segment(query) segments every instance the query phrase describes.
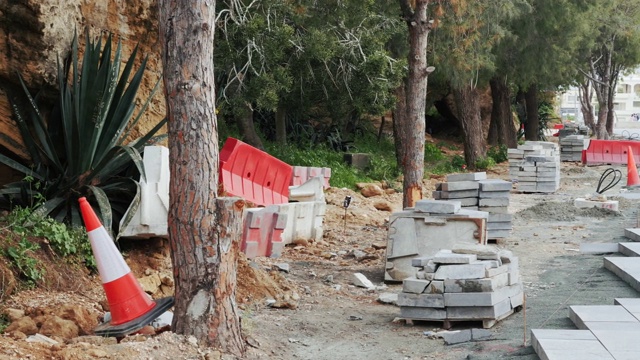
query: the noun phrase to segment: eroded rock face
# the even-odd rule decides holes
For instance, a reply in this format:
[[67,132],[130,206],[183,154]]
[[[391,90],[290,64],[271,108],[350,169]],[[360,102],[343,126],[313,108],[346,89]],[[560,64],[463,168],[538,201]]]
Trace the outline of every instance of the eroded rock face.
[[[141,64],[144,55],[149,57],[144,80],[138,93],[138,105],[142,104],[160,77],[162,72],[157,19],[157,0],[13,0],[0,3],[0,148],[4,147],[10,152],[24,159],[29,158],[21,142],[19,133],[12,119],[7,95],[20,90],[17,73],[21,74],[27,86],[33,89],[53,89],[57,87],[57,58],[65,56],[69,50],[75,31],[80,35],[80,49],[84,44],[83,33],[88,27],[91,37],[113,32],[115,40],[122,40],[123,58],[125,62],[137,43],[140,48],[136,64]],[[156,95],[142,119],[134,136],[145,133],[159,122],[165,115],[165,106],[161,89]],[[0,178],[0,184],[5,183],[6,179]],[[5,168],[0,168],[0,173],[4,172]]]

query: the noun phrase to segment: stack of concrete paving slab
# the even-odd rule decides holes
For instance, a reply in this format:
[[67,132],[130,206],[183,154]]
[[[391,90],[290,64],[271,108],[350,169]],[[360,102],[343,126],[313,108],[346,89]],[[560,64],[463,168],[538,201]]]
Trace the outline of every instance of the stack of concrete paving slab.
[[513,313],[515,309],[523,304],[523,290],[521,285],[517,258],[510,251],[500,250],[490,246],[474,246],[464,245],[450,250],[444,249],[432,256],[412,258],[412,265],[417,268],[416,275],[403,280],[403,291],[399,294],[397,302],[401,311],[401,317],[412,320],[443,321],[446,328],[451,321],[483,321],[483,328],[492,327],[495,323]]
[[461,243],[474,244],[487,244],[487,221],[489,216],[487,212],[462,209],[459,201],[452,200],[448,201],[423,199],[416,202],[416,206],[399,212],[395,212],[390,216],[386,254],[385,281],[401,281],[413,275],[415,270],[412,266],[412,259],[416,257],[434,256],[441,249],[451,248],[453,244]]
[[588,138],[585,138],[585,135],[581,135],[573,134],[559,139],[561,155],[560,156],[561,161],[582,161],[582,152],[588,145]]
[[[512,215],[508,213],[508,209],[510,193],[512,186],[511,182],[498,179],[487,179],[486,172],[476,172],[474,173],[451,174],[446,177],[447,183],[436,183],[436,189],[441,189],[433,192],[434,199],[454,199],[460,202],[463,209],[484,211],[489,213],[487,224],[488,234],[487,239],[495,239],[507,237],[512,229]],[[475,193],[475,197],[471,197]]]
[[508,149],[510,174],[513,180],[517,180],[518,184],[517,189],[523,192],[530,192],[553,193],[559,188],[560,182],[560,161],[558,144],[549,142],[535,142],[527,141],[524,145],[519,145],[517,149]]

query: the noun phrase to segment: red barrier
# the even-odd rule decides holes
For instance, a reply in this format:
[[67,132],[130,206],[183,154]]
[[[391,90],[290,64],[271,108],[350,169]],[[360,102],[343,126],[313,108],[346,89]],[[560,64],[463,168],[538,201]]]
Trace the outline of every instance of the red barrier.
[[294,186],[301,185],[305,183],[310,179],[317,176],[323,176],[324,180],[324,189],[330,188],[329,180],[331,176],[331,169],[329,168],[314,167],[294,166],[293,169],[293,174],[290,185]]
[[243,227],[241,250],[246,254],[248,258],[254,258],[258,256],[262,256],[279,257],[284,247],[284,243],[282,235],[286,225],[287,214],[276,212],[278,207],[269,207],[260,209],[252,209],[248,210]]
[[555,124],[554,127],[554,129],[559,130],[559,129],[563,129],[564,127],[564,125],[562,124]]
[[606,164],[627,164],[627,155],[628,149],[630,146],[634,153],[640,153],[640,142],[636,141],[622,140],[595,140],[591,139],[589,143],[589,147],[584,152],[583,159],[583,163],[587,165]]
[[289,186],[291,181],[292,173],[292,167],[276,158],[235,138],[228,138],[220,152],[220,183],[222,187],[222,191],[232,195],[241,197],[258,205],[266,205],[288,203]]

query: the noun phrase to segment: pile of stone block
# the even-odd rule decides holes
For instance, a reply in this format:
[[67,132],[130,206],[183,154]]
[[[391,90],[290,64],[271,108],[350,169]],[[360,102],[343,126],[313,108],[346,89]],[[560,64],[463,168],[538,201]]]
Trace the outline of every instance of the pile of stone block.
[[453,200],[449,201],[424,199],[416,202],[415,207],[406,209],[400,212],[395,212],[390,216],[386,254],[385,281],[401,281],[413,275],[415,271],[412,265],[412,259],[417,257],[434,256],[440,249],[449,248],[456,243],[477,244],[487,244],[487,222],[489,214],[487,212],[462,209],[459,201]]
[[495,239],[507,237],[512,229],[512,215],[508,213],[508,209],[510,193],[512,186],[511,182],[498,179],[487,179],[486,172],[474,172],[476,173],[452,174],[448,175],[446,179],[447,183],[440,183],[436,184],[436,189],[432,194],[434,199],[443,199],[460,202],[462,209],[485,211],[489,213],[487,224],[488,234],[487,239]]
[[582,151],[587,148],[589,139],[584,137],[586,135],[581,135],[573,134],[559,139],[561,154],[560,152],[560,157],[561,161],[582,161]]
[[509,251],[487,246],[463,246],[449,250],[442,250],[430,257],[420,257],[412,259],[412,264],[417,270],[415,275],[403,280],[403,289],[397,300],[402,318],[414,320],[443,321],[447,328],[450,321],[483,321],[483,328],[490,328],[498,321],[507,317],[523,304],[523,291],[519,273],[518,258]]
[[537,142],[527,141],[524,145],[519,145],[517,149],[508,149],[510,175],[513,180],[517,180],[519,191],[526,192],[553,193],[559,188],[560,182],[560,160],[558,144],[547,142]]

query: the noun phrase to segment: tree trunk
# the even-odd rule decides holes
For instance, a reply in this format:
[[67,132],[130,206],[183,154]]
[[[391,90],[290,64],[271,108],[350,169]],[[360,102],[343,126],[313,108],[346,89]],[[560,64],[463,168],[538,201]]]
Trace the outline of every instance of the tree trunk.
[[525,127],[525,139],[533,141],[539,141],[539,119],[538,112],[537,85],[533,83],[527,90],[524,95],[525,95],[526,113],[527,117]]
[[517,148],[517,137],[516,128],[514,125],[510,102],[510,94],[508,84],[505,77],[501,76],[490,80],[491,92],[493,101],[492,108],[491,123],[490,130],[495,129],[498,144],[505,145],[509,148]]
[[253,117],[254,113],[253,109],[248,104],[244,104],[246,105],[236,109],[234,116],[238,125],[243,141],[252,146],[261,150],[265,150],[263,144],[255,129],[254,121]]
[[195,336],[203,346],[218,348],[224,352],[240,356],[245,352],[245,343],[241,335],[240,320],[235,301],[236,264],[239,246],[243,202],[236,199],[217,199],[219,151],[215,102],[213,54],[214,50],[215,0],[167,0],[159,3],[160,34],[162,45],[163,76],[167,106],[171,179],[168,224],[174,274],[176,299],[172,328],[176,333]]
[[417,201],[422,198],[422,183],[424,175],[425,120],[426,96],[428,73],[426,55],[428,36],[430,25],[427,15],[427,7],[430,0],[399,0],[403,18],[407,24],[409,33],[408,73],[404,83],[406,95],[406,112],[397,118],[399,132],[405,141],[402,145],[405,149],[401,162],[404,177],[403,184],[403,207],[413,207]]
[[596,134],[596,125],[593,106],[592,107],[591,100],[593,95],[593,91],[590,85],[589,80],[585,80],[581,85],[580,83],[579,91],[581,111],[583,115],[584,122],[590,129],[592,134]]
[[464,152],[466,165],[470,169],[475,169],[477,160],[486,156],[484,138],[482,128],[478,90],[470,85],[467,85],[460,88],[455,88],[453,92],[456,101],[457,111],[457,117],[461,120],[464,143]]
[[280,145],[287,145],[286,118],[286,110],[282,105],[278,105],[275,116],[275,120],[276,124],[275,123],[276,133],[276,142]]
[[405,145],[407,141],[406,136],[407,134],[402,130],[401,125],[406,115],[406,94],[404,85],[400,85],[395,91],[397,100],[396,103],[395,108],[392,112],[392,124],[396,157],[397,164],[404,174],[404,167],[403,160],[405,156],[406,149]]

